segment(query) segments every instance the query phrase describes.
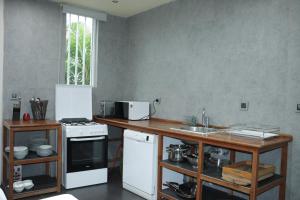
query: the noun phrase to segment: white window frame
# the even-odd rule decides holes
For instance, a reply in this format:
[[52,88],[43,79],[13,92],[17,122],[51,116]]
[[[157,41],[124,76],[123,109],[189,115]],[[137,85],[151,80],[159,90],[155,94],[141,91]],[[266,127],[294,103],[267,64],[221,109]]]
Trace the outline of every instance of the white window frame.
[[[99,21],[106,21],[108,16],[104,13],[92,10],[80,8],[64,4],[62,6],[63,13],[67,14],[72,14],[80,16],[92,18],[93,20],[93,28],[92,32],[91,45],[90,72],[90,86],[95,87],[97,87],[97,77],[98,69],[97,71],[98,61],[98,39],[99,33],[98,35],[99,29]],[[65,52],[68,47],[69,43],[66,43],[66,45],[64,49]],[[66,54],[64,57],[64,62],[66,59]],[[64,70],[64,73],[68,73],[68,71]],[[65,84],[70,84],[69,82],[65,82]],[[65,39],[66,37],[66,32],[64,35]],[[67,24],[65,24],[66,28]],[[64,19],[67,20],[67,18]]]

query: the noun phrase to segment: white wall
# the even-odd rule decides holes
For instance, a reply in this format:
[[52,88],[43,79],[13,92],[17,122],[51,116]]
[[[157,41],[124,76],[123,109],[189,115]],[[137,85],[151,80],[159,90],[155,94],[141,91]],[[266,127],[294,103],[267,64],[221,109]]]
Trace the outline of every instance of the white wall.
[[[4,0],[0,0],[0,125],[2,125],[2,119],[3,115],[2,108],[2,102],[3,96],[2,98],[3,80],[3,55],[4,43],[3,39],[4,33],[4,22],[3,24],[4,18],[4,14],[3,16],[4,8]],[[0,128],[0,149],[2,149],[2,132],[1,134],[2,128]],[[0,169],[2,169],[2,163],[0,160]],[[0,156],[2,159],[2,156],[0,152]],[[1,182],[2,178],[1,177],[0,182]]]

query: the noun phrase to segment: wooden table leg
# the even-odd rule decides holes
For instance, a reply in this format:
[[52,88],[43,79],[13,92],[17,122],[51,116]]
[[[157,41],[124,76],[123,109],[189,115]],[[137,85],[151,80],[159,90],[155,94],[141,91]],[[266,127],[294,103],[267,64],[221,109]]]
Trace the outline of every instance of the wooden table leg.
[[[45,174],[49,176],[50,176],[50,169],[49,164],[51,163],[48,162],[46,163],[45,164]],[[50,145],[49,136],[50,131],[48,130],[46,130],[46,134],[45,137],[48,145],[49,143]]]
[[164,136],[160,135],[158,137],[158,164],[157,168],[158,166],[157,177],[157,199],[161,199],[160,192],[161,194],[162,188],[162,167],[160,165],[161,160],[162,162],[163,156],[163,137]]
[[61,182],[62,166],[61,168],[62,160],[62,130],[61,125],[57,130],[57,153],[58,159],[56,163],[57,165],[56,169],[57,171],[56,170],[57,184],[57,192],[61,192]]
[[230,150],[230,159],[231,163],[234,163],[236,159],[236,152],[234,150]]
[[248,199],[252,200],[256,200],[257,199],[257,195],[258,179],[259,162],[259,153],[257,150],[252,153],[252,174],[251,187],[250,198]]
[[11,200],[13,199],[13,187],[14,171],[14,133],[13,129],[10,129],[9,132],[9,143],[10,147],[9,160],[9,187],[8,192],[9,190],[8,198]]
[[[236,161],[236,151],[232,150],[230,150],[230,161],[231,163],[235,163]],[[229,194],[233,196],[234,194],[234,190],[230,190]]]
[[287,169],[287,165],[288,149],[288,145],[284,145],[281,149],[281,162],[280,175],[282,176],[283,180],[279,187],[279,199],[281,200],[285,200],[286,186],[286,181]]
[[204,146],[203,142],[199,142],[198,149],[198,157],[199,157],[198,161],[198,165],[197,182],[197,186],[196,199],[198,200],[202,200],[202,190],[203,188],[202,183],[202,179],[201,177],[203,172],[203,168],[204,164],[203,166],[204,156]]
[[[2,161],[3,159],[2,168],[2,183],[4,186],[5,187],[6,187],[7,181],[7,160],[2,156],[3,157]],[[5,148],[7,144],[7,128],[6,130],[5,126],[3,126],[3,130],[2,134],[3,134],[2,140],[3,139],[2,144],[3,146],[2,151],[3,155],[5,152]]]

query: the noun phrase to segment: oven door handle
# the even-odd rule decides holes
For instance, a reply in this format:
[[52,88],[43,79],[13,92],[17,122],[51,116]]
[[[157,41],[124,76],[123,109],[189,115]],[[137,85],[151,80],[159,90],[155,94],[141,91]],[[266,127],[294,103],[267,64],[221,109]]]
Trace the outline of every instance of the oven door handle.
[[72,138],[69,140],[75,142],[86,141],[91,141],[100,140],[104,140],[105,138],[105,136],[101,136],[101,137],[86,138]]

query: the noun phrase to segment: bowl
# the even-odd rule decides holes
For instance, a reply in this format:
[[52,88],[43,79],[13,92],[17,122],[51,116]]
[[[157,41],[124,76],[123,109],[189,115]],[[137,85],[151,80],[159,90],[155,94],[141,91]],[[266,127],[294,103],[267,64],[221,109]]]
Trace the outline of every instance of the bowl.
[[22,181],[25,189],[28,190],[30,190],[34,185],[32,181],[33,180],[28,180],[30,179]]
[[52,149],[53,148],[52,145],[40,145],[37,149],[37,154],[42,157],[46,157],[52,155],[53,152]]
[[16,181],[18,182],[14,182],[13,185],[14,190],[19,193],[23,191],[24,189],[24,185],[22,181]]
[[[28,154],[28,147],[24,146],[15,146],[14,149],[14,157],[17,159],[24,159]],[[10,151],[9,147],[7,147],[6,146],[5,151],[9,153]]]
[[36,152],[38,147],[42,145],[48,144],[47,143],[47,139],[39,137],[32,137],[30,141],[31,145],[30,143],[30,151],[32,151]]

